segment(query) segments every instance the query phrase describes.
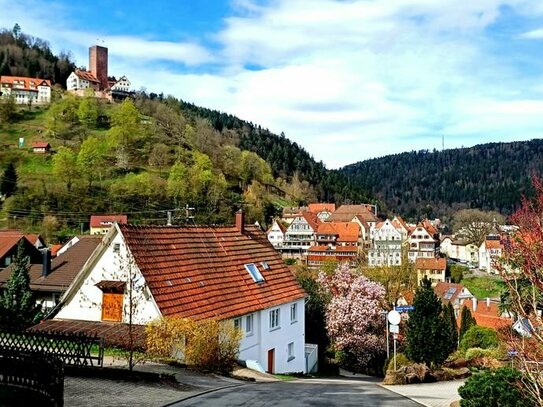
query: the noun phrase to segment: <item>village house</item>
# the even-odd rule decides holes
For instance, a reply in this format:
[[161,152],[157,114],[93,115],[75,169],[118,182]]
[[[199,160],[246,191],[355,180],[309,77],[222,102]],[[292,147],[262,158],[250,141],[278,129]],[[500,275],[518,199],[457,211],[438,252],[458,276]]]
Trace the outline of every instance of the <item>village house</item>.
[[376,209],[375,205],[365,204],[358,205],[342,205],[333,212],[327,219],[328,222],[355,222],[359,224],[361,228],[361,234],[364,245],[363,245],[367,250],[371,245],[371,232],[375,227],[379,221],[375,213]]
[[439,234],[437,230],[428,220],[424,220],[411,229],[408,236],[408,260],[413,263],[419,258],[433,258],[437,255],[438,241],[439,243],[438,236]]
[[22,77],[14,76],[0,76],[0,98],[7,98],[12,97],[16,104],[47,104],[51,102],[51,82],[48,80],[37,78]]
[[[61,299],[63,306],[55,316],[55,320],[78,325],[82,320],[91,323],[126,323],[131,316],[134,322],[142,325],[161,317],[193,318],[198,320],[212,318],[231,322],[243,330],[239,358],[272,373],[306,372],[304,328],[305,293],[279,255],[268,242],[265,235],[258,227],[245,225],[243,212],[237,212],[236,225],[223,227],[141,226],[114,224],[97,249],[83,267]],[[129,308],[129,298],[134,299],[135,308]]]
[[[30,288],[36,297],[36,302],[42,306],[42,311],[46,314],[57,305],[61,296],[72,282],[74,278],[94,251],[101,241],[101,238],[86,236],[78,239],[77,243],[70,246],[68,250],[62,251],[60,255],[52,259],[50,250],[42,250],[42,260],[41,264],[31,264],[29,270],[30,284]],[[0,288],[4,286],[12,274],[13,264],[12,264],[0,273]]]
[[435,293],[441,301],[445,304],[452,303],[456,315],[458,315],[459,311],[464,304],[468,301],[470,301],[475,297],[466,287],[461,284],[442,282],[438,282],[433,289]]
[[467,263],[478,264],[479,260],[479,249],[476,244],[465,242],[467,241],[454,239],[450,236],[445,236],[441,239],[440,248],[440,252],[450,258],[462,262]]
[[317,269],[330,262],[336,265],[344,263],[348,263],[350,268],[355,268],[358,264],[358,251],[356,247],[348,246],[340,246],[336,247],[324,246],[313,246],[309,248],[307,259],[307,266],[312,269]]
[[127,215],[91,215],[90,220],[90,235],[102,235],[106,234],[115,222],[123,224],[127,223]]
[[286,231],[287,230],[280,220],[274,219],[271,226],[266,233],[268,239],[273,246],[277,250],[281,250],[283,247],[283,243]]
[[51,150],[51,145],[46,141],[37,141],[32,143],[32,147],[33,153],[38,154],[46,154],[50,152]]
[[368,252],[368,266],[400,266],[402,263],[402,256],[407,238],[407,228],[401,219],[396,217],[392,220],[387,219],[383,222],[378,223],[372,231],[372,245]]
[[415,268],[417,272],[417,284],[419,285],[424,277],[428,278],[431,282],[434,287],[437,283],[446,281],[446,271],[447,263],[445,258],[436,258],[434,257],[430,258],[418,257],[415,261]]
[[308,211],[316,214],[320,221],[323,222],[327,221],[330,216],[336,209],[335,203],[310,203],[308,206]]
[[12,263],[17,253],[18,245],[22,240],[24,247],[24,253],[29,257],[30,263],[40,263],[42,257],[41,253],[36,246],[40,244],[41,239],[36,235],[25,235],[21,232],[16,230],[4,230],[0,232],[0,274],[3,274],[3,269]]
[[481,245],[479,249],[479,269],[491,274],[497,274],[499,273],[495,266],[495,261],[501,257],[503,252],[504,247],[502,242],[499,236],[488,236],[484,242]]
[[[489,298],[483,300],[479,300],[474,297],[470,301],[466,301],[463,305],[469,309],[478,326],[495,329],[496,330],[503,328],[510,328],[513,324],[513,318],[509,313],[500,311],[500,301]],[[461,308],[457,320],[458,326],[460,326],[461,320]]]
[[316,233],[320,222],[316,214],[306,211],[297,214],[286,230],[283,245],[282,252],[285,257],[298,258],[304,258],[307,254],[310,247],[316,245]]

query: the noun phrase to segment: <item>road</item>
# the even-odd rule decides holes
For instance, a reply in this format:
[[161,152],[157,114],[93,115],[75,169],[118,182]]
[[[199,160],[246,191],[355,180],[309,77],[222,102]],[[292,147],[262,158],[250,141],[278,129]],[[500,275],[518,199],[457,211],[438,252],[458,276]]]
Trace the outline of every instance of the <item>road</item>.
[[304,379],[267,383],[252,383],[211,392],[169,405],[173,407],[200,406],[208,407],[237,406],[259,407],[264,406],[284,407],[299,406],[329,406],[408,407],[421,406],[419,404],[379,386],[376,379],[366,377],[358,379]]

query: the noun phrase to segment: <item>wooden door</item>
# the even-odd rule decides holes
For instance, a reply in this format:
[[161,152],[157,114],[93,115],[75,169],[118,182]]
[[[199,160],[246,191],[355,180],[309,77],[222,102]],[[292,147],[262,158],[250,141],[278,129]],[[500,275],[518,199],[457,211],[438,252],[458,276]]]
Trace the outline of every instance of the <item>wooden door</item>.
[[122,322],[122,314],[123,300],[124,294],[114,293],[103,293],[102,306],[102,320],[107,321]]
[[268,367],[267,372],[271,374],[275,373],[274,372],[274,354],[275,348],[268,350]]

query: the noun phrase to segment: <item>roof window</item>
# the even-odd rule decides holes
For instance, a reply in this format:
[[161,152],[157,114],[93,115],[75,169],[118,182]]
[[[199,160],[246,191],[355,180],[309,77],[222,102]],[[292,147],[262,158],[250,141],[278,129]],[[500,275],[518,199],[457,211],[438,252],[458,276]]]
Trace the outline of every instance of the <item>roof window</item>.
[[244,266],[251,276],[256,283],[264,282],[264,279],[262,275],[255,264],[253,263],[248,263],[250,264],[245,264]]

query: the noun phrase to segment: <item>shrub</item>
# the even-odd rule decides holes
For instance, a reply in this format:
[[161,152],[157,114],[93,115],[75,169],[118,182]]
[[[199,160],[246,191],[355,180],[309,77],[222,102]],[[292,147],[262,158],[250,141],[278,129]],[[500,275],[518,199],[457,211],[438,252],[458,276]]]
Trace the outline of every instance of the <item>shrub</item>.
[[486,349],[498,346],[498,339],[496,331],[490,328],[481,327],[477,326],[471,326],[463,336],[460,342],[460,349],[464,351],[470,348],[479,348]]
[[[396,358],[396,368],[398,369],[404,366],[406,366],[412,363],[407,357],[405,354],[401,353],[397,353]],[[394,357],[395,356],[391,355],[390,356],[385,362],[383,369],[383,373],[385,376],[388,370],[393,370],[394,366]]]
[[470,348],[466,351],[465,356],[466,360],[471,360],[476,358],[487,357],[492,357],[492,350],[490,349],[484,349],[476,347],[477,348]]
[[463,386],[458,389],[458,392],[462,398],[460,402],[460,407],[496,407],[500,406],[517,407],[526,407],[535,405],[535,403],[524,395],[520,390],[519,383],[522,377],[521,373],[515,369],[507,368],[502,368],[494,370],[488,370],[470,377]]

